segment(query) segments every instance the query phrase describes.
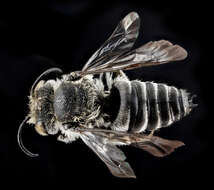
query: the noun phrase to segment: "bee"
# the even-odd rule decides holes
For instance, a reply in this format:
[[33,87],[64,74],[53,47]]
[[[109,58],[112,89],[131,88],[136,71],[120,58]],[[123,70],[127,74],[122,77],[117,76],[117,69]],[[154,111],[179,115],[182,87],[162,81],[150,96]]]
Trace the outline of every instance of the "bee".
[[[29,98],[29,113],[19,127],[17,137],[20,148],[28,155],[32,157],[39,156],[26,149],[22,142],[22,134],[23,128],[27,123],[35,125],[35,130],[41,135],[45,136],[50,135],[57,135],[57,140],[67,143],[71,143],[79,138],[95,152],[99,158],[103,160],[106,165],[114,176],[126,178],[134,178],[136,177],[124,154],[117,146],[120,145],[130,145],[144,150],[157,157],[162,157],[171,153],[177,148],[185,144],[177,140],[168,140],[154,135],[154,132],[160,128],[170,126],[175,122],[188,115],[192,109],[197,105],[193,103],[193,97],[186,90],[160,83],[136,80],[130,81],[123,71],[130,70],[142,67],[152,66],[185,59],[187,56],[187,51],[178,45],[174,45],[167,40],[152,41],[134,50],[130,50],[134,44],[138,36],[140,24],[140,18],[136,12],[131,12],[125,18],[121,20],[112,34],[107,40],[92,56],[84,66],[82,70],[64,74],[60,68],[53,68],[49,69],[39,76],[32,86]],[[54,73],[58,77],[47,80],[43,79]]]

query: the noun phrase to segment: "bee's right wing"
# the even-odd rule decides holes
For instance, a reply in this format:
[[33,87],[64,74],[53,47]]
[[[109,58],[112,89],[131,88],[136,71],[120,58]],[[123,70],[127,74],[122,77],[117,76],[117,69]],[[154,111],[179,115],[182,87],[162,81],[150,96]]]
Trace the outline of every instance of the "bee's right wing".
[[164,40],[159,40],[161,41],[156,41],[152,42],[152,41],[134,50],[119,56],[113,62],[105,64],[90,68],[88,70],[84,71],[83,70],[83,74],[92,74],[99,73],[116,71],[121,70],[129,70],[141,67],[157,65],[167,63],[169,62],[182,60],[186,58],[187,57],[187,53],[185,49],[178,45],[174,45],[168,41]]
[[82,70],[82,72],[86,72],[100,66],[102,67],[111,63],[118,57],[123,54],[127,52],[131,49],[135,42],[138,36],[138,33],[140,25],[140,19],[137,13],[135,12],[131,12],[124,18],[120,22],[112,34],[106,42],[95,52],[84,66]]
[[93,134],[94,133],[88,132],[83,132],[85,133],[81,133],[81,138],[87,146],[88,145],[97,155],[106,165],[109,169],[112,174],[117,177],[126,178],[136,178],[136,177],[130,165],[126,162],[125,161],[126,158],[123,152],[114,145],[113,145],[106,143],[105,138],[101,136]]

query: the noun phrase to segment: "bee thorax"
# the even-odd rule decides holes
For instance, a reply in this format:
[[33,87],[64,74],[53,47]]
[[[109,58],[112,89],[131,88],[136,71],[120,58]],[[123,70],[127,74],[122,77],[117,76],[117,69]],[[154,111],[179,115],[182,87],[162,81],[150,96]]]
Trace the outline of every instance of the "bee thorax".
[[56,89],[54,96],[54,101],[53,105],[54,107],[55,115],[58,121],[65,122],[65,123],[70,122],[77,122],[84,121],[85,118],[95,110],[95,107],[96,95],[94,92],[93,86],[89,83],[83,81],[83,82],[75,84],[76,83],[68,82],[62,82],[60,86]]

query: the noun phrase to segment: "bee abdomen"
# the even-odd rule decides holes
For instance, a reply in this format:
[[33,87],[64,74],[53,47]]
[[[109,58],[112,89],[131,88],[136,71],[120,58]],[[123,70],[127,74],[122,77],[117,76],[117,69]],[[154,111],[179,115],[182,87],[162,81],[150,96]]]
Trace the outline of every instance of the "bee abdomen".
[[130,112],[130,120],[129,131],[135,132],[139,133],[147,130],[149,131],[154,130],[171,125],[174,122],[179,120],[183,117],[187,115],[191,110],[194,105],[192,103],[192,99],[189,94],[184,90],[180,90],[174,87],[168,86],[164,84],[159,84],[151,82],[132,81],[131,84],[132,94],[132,98]]

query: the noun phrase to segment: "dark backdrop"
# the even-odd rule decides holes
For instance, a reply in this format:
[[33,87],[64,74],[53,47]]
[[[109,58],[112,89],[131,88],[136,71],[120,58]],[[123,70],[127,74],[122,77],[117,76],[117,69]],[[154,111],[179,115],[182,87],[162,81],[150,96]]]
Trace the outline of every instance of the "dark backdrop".
[[[26,187],[28,182],[32,186],[42,184],[67,186],[71,190],[74,186],[92,188],[105,186],[112,188],[116,186],[120,188],[126,187],[153,188],[195,187],[200,184],[206,186],[210,182],[208,172],[212,170],[211,156],[212,124],[207,123],[212,120],[211,113],[211,96],[210,89],[212,85],[212,54],[206,55],[208,47],[203,42],[209,41],[209,34],[210,20],[208,8],[195,3],[189,5],[179,2],[172,2],[168,4],[145,3],[141,1],[116,1],[112,2],[78,1],[66,1],[44,1],[40,3],[36,1],[25,2],[19,1],[15,2],[9,1],[0,4],[0,67],[1,122],[0,139],[0,173],[4,177],[0,179],[8,184],[13,183]],[[102,161],[84,144],[80,140],[68,145],[56,141],[55,137],[42,137],[36,134],[32,126],[25,130],[23,141],[28,148],[41,155],[37,158],[31,158],[22,153],[18,147],[16,137],[18,126],[28,112],[28,97],[30,87],[39,74],[52,66],[60,66],[65,72],[80,70],[89,57],[108,37],[122,18],[131,11],[137,11],[141,18],[141,25],[140,34],[135,46],[136,47],[151,40],[167,39],[184,47],[189,54],[188,58],[184,61],[126,72],[130,79],[138,79],[165,83],[181,88],[185,88],[198,96],[197,101],[199,105],[190,115],[171,127],[160,130],[159,135],[166,138],[182,140],[186,145],[165,158],[156,158],[141,150],[129,147],[121,147],[127,157],[137,176],[137,179],[119,179],[112,176]]]

